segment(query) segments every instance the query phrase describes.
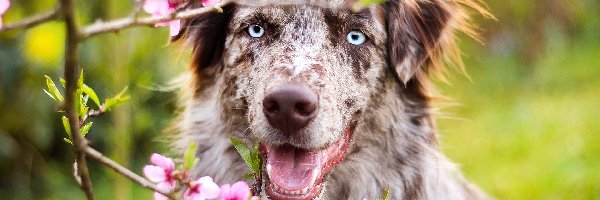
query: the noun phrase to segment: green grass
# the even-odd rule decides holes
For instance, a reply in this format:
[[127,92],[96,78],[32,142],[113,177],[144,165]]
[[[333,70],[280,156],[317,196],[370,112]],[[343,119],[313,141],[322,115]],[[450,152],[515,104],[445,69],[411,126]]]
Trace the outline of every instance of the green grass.
[[517,61],[514,55],[502,56],[480,50],[480,46],[474,45],[468,46],[467,55],[474,56],[466,59],[466,64],[471,80],[453,73],[450,85],[439,84],[445,96],[452,98],[461,105],[445,109],[444,113],[449,113],[455,118],[443,118],[438,120],[443,151],[452,159],[461,165],[463,172],[472,180],[498,199],[600,199],[600,40],[591,36],[568,40],[555,34],[548,43],[548,48],[534,64],[527,66]]

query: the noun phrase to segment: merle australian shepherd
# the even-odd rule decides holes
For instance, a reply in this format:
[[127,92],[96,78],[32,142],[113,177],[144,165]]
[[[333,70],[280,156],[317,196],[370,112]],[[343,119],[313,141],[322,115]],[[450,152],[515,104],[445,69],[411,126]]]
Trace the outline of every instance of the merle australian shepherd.
[[249,170],[230,142],[229,135],[242,139],[249,144],[259,143],[263,162],[263,198],[292,200],[317,199],[381,199],[382,192],[388,187],[391,199],[488,199],[486,195],[463,177],[452,163],[439,151],[432,108],[432,98],[429,77],[440,72],[444,63],[458,60],[454,34],[458,30],[472,35],[467,9],[486,13],[479,3],[471,0],[390,0],[361,9],[352,9],[352,1],[336,0],[241,0],[223,5],[223,12],[209,13],[184,21],[182,33],[173,40],[184,40],[193,50],[188,84],[184,86],[183,111],[177,122],[178,133],[173,145],[182,150],[192,140],[200,145],[197,155],[203,160],[192,172],[192,176],[211,176],[220,184],[240,180]]

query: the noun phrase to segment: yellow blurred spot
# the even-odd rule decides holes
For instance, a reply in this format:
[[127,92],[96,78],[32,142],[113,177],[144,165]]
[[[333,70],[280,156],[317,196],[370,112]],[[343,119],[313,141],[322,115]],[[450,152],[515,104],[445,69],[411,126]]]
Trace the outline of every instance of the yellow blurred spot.
[[36,63],[37,64],[41,64],[45,67],[53,67],[58,66],[60,60],[62,59],[64,51],[65,35],[64,24],[57,22],[51,22],[49,23],[43,24],[31,29],[26,32],[23,51],[25,56],[28,60]]

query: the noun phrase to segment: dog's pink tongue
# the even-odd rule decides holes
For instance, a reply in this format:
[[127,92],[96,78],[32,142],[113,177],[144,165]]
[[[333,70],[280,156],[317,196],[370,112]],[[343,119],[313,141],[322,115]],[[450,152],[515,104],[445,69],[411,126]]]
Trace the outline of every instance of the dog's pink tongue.
[[312,151],[312,152],[301,149],[295,148],[286,144],[285,146],[273,147],[269,149],[267,157],[267,162],[270,166],[269,177],[271,181],[279,187],[288,190],[297,190],[306,188],[313,180],[316,176],[325,160],[325,157],[322,151]]

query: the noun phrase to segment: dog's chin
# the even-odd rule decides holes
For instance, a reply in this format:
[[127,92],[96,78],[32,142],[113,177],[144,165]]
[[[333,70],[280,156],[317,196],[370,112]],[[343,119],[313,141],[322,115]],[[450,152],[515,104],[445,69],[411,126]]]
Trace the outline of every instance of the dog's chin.
[[272,146],[261,144],[261,153],[265,160],[266,173],[265,182],[265,189],[268,195],[271,199],[282,200],[311,200],[318,196],[321,192],[324,179],[333,168],[345,158],[348,145],[353,134],[356,122],[345,128],[343,134],[339,137],[335,143],[324,149],[310,150],[298,148],[291,145]]

